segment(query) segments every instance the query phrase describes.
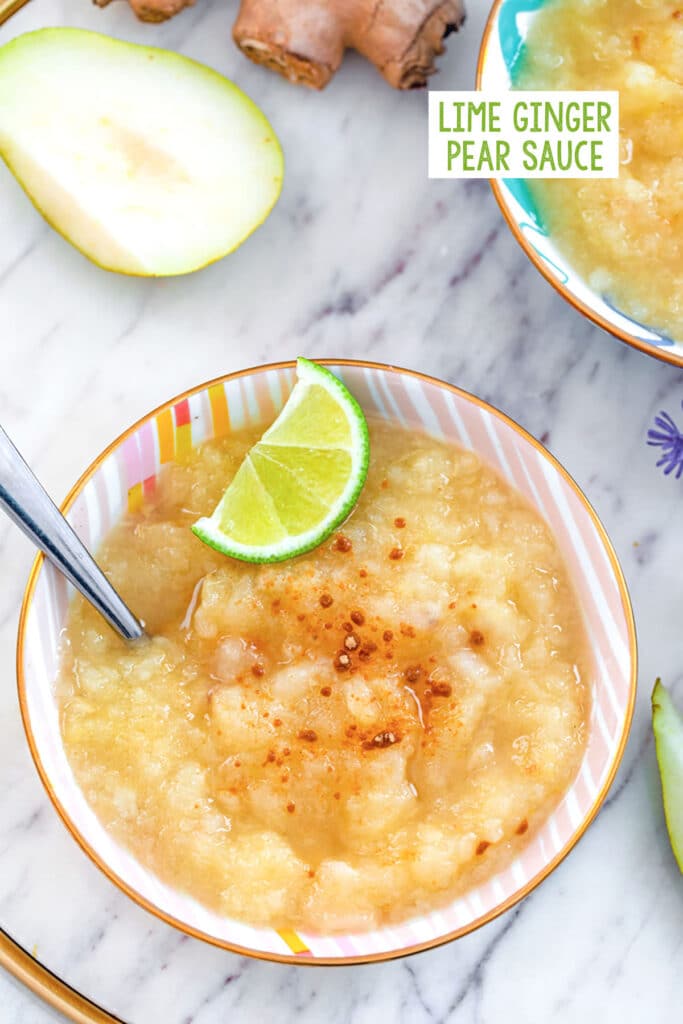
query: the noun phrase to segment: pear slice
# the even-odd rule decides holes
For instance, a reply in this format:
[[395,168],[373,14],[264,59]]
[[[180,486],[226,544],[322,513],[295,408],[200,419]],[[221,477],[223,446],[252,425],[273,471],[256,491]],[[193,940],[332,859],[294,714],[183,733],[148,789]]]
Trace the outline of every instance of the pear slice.
[[265,220],[280,194],[284,163],[278,140],[263,113],[243,92],[220,74],[185,57],[167,51],[116,41],[100,34],[68,28],[52,28],[24,34],[0,48],[0,154],[34,204],[56,230],[84,254],[105,269],[133,275],[162,276],[189,273],[233,251]]
[[675,707],[667,690],[658,678],[652,694],[652,714],[657,756],[660,772],[664,807],[666,820],[673,851],[680,869],[683,873],[683,719]]

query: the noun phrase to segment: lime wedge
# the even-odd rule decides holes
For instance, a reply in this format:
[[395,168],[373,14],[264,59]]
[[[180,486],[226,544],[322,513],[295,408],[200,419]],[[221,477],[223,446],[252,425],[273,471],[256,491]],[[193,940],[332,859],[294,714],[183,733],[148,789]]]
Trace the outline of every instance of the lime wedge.
[[661,778],[663,800],[666,820],[673,851],[679,867],[683,873],[683,720],[675,707],[667,690],[658,678],[655,684],[652,696],[653,729],[655,737],[656,749]]
[[297,382],[283,410],[261,439],[248,453],[211,517],[200,519],[192,528],[199,539],[232,558],[259,563],[280,561],[303,553],[319,545],[343,522],[355,505],[367,475],[369,459],[369,441],[367,424],[360,406],[340,380],[325,368],[301,357],[297,362]]

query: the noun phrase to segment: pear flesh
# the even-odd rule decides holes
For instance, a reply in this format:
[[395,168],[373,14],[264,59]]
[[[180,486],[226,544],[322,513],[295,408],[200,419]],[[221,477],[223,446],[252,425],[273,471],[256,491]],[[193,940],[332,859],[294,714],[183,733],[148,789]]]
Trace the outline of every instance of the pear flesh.
[[34,204],[57,231],[100,267],[123,273],[148,276],[176,275],[193,271],[233,251],[266,218],[279,197],[284,162],[278,140],[263,113],[239,88],[215,71],[178,54],[114,40],[97,33],[57,27],[24,34],[0,48],[0,154]]
[[660,772],[665,815],[671,843],[679,867],[683,873],[683,719],[674,705],[668,692],[658,679],[652,694],[652,714],[657,756]]

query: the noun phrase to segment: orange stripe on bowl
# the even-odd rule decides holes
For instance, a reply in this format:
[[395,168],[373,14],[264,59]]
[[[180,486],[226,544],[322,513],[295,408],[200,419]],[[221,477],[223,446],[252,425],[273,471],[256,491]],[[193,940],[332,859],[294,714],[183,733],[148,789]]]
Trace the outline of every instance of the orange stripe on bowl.
[[298,934],[288,929],[278,930],[277,933],[293,953],[298,954],[310,954],[310,949]]
[[209,399],[210,403],[214,437],[219,438],[227,435],[230,430],[230,416],[224,384],[217,384],[209,388]]
[[171,410],[167,408],[161,411],[156,418],[156,424],[159,443],[159,460],[162,465],[172,460],[175,454],[174,422]]

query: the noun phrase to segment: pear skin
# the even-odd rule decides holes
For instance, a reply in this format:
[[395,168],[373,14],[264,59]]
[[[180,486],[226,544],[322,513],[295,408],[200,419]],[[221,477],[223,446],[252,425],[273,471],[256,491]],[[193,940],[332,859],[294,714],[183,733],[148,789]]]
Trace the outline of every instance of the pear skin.
[[674,855],[679,867],[683,873],[683,718],[677,710],[667,690],[658,678],[652,694],[652,717],[658,763],[660,772],[664,807],[667,826]]

